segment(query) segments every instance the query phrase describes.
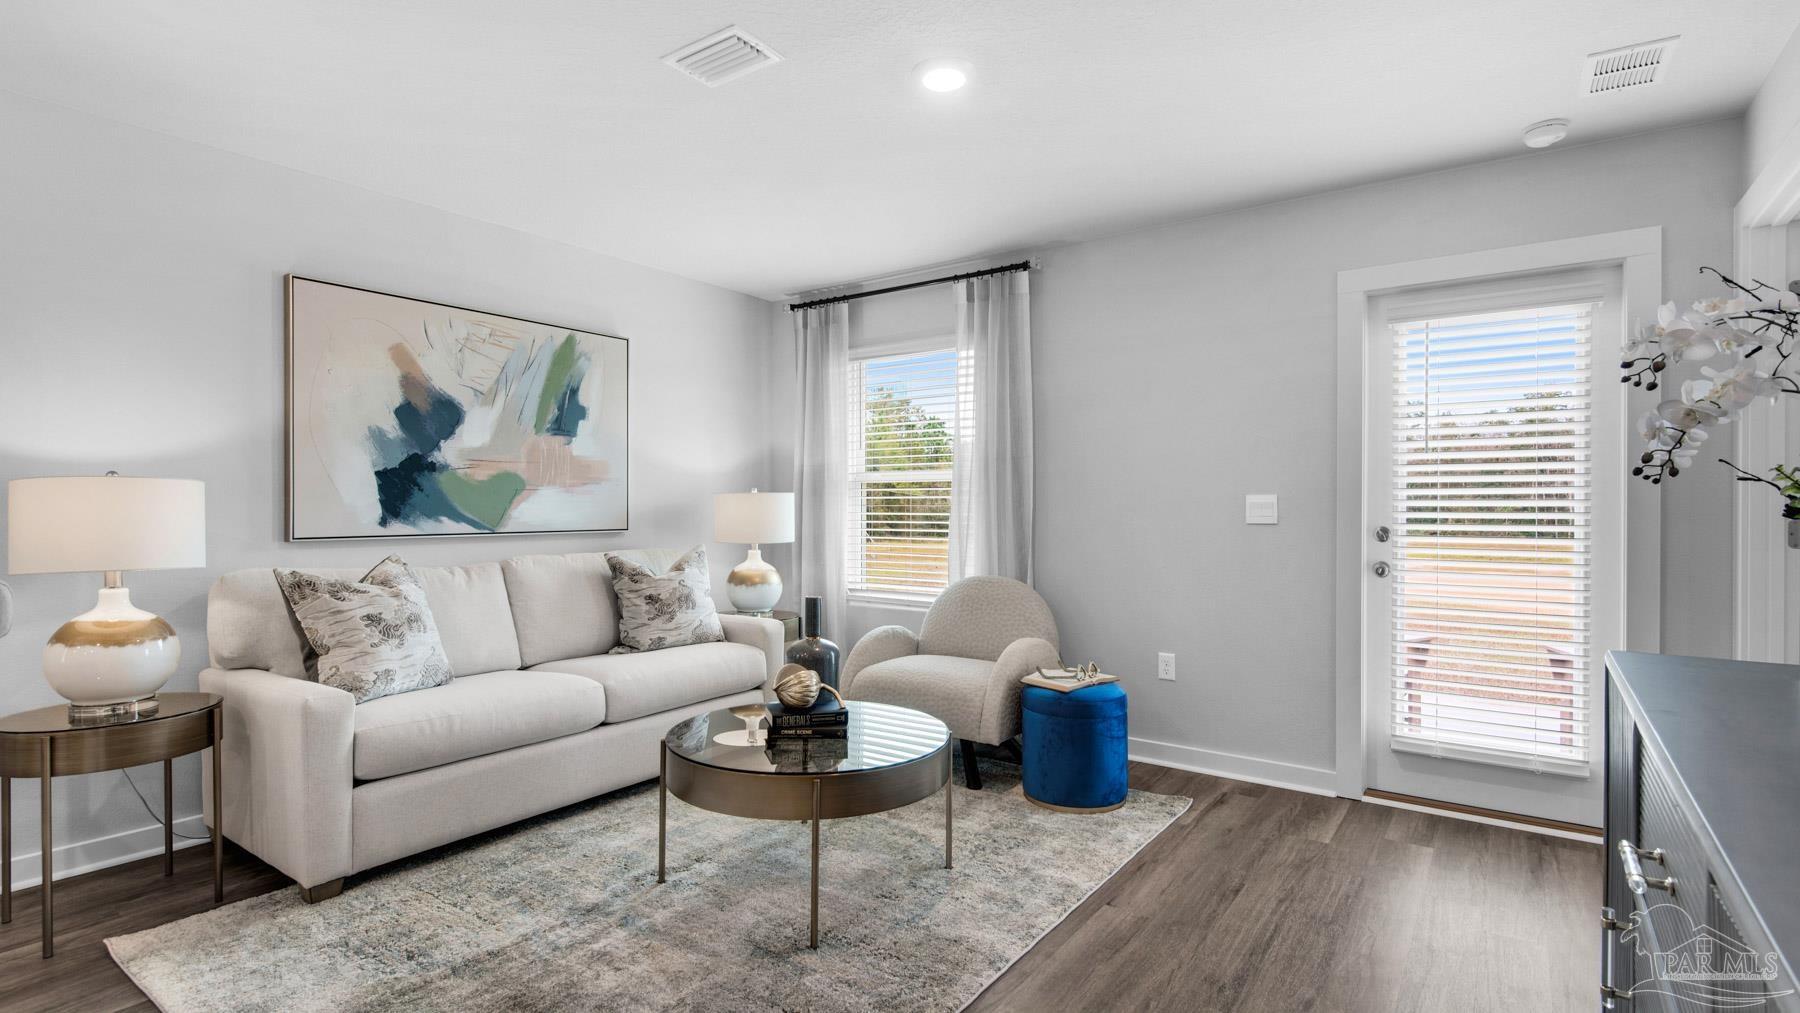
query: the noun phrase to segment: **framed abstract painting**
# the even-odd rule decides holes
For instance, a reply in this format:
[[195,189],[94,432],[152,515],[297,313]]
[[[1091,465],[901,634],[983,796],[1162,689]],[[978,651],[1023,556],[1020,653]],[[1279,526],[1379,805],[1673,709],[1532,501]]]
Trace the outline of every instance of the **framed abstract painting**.
[[287,277],[289,536],[292,540],[412,536],[613,531],[628,528],[628,341],[618,337],[291,276]]

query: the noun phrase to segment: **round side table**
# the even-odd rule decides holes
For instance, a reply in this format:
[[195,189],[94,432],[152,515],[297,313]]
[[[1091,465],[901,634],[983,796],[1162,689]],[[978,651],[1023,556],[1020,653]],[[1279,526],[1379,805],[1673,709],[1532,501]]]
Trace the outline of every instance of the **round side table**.
[[[11,786],[14,778],[34,777],[41,779],[42,909],[42,957],[53,957],[52,777],[114,770],[161,761],[163,765],[164,809],[164,876],[173,876],[172,759],[218,745],[222,736],[221,696],[207,693],[158,693],[158,709],[152,716],[124,718],[100,724],[71,723],[67,706],[53,706],[0,718],[0,922],[12,921],[11,849]],[[214,903],[223,901],[223,854],[221,833],[221,752],[213,747],[211,760],[212,830]]]

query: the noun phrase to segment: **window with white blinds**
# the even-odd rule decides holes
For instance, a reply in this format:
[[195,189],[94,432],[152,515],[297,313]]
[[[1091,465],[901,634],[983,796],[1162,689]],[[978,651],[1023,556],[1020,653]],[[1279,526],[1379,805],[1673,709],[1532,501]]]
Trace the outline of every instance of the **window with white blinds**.
[[1590,359],[1592,303],[1570,303],[1393,323],[1393,548],[1391,650],[1391,740],[1392,748],[1545,771],[1586,774],[1591,740],[1592,498],[1592,376]]
[[958,352],[952,347],[851,360],[849,375],[849,479],[845,560],[847,591],[859,596],[929,601],[947,585],[949,565],[950,500],[954,446],[958,436],[959,398],[967,395],[966,376],[959,376]]

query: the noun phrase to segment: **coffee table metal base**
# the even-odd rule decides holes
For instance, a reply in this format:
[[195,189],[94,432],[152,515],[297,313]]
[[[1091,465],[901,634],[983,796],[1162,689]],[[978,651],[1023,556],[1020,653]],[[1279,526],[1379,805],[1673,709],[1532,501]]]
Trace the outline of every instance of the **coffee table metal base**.
[[821,822],[825,819],[867,815],[899,808],[930,796],[942,787],[945,805],[944,869],[953,869],[953,789],[949,745],[911,763],[873,770],[816,775],[794,774],[764,774],[727,770],[694,762],[670,750],[666,744],[661,747],[657,883],[666,883],[667,829],[667,800],[671,790],[680,799],[711,811],[748,818],[811,821],[809,948],[817,950]]

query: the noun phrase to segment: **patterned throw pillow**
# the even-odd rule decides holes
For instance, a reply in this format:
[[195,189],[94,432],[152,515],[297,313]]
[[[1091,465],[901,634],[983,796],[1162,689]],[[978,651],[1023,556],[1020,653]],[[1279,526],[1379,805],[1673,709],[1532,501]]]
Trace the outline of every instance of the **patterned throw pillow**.
[[357,582],[276,567],[275,576],[307,643],[305,658],[307,672],[315,681],[351,692],[357,703],[448,683],[452,673],[423,589],[409,567],[397,556],[388,556]]
[[610,653],[631,653],[725,640],[722,625],[710,596],[711,582],[704,547],[699,545],[682,556],[662,575],[610,552],[606,556],[619,602],[620,645]]

